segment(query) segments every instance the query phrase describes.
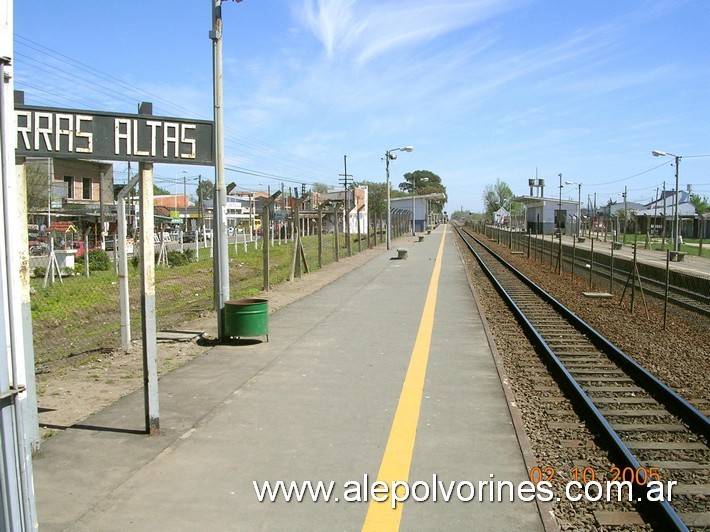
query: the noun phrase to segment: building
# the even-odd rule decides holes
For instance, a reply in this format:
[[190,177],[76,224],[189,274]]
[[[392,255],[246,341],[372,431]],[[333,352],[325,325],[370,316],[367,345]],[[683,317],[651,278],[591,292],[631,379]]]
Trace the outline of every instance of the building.
[[[320,194],[315,199],[317,203],[311,206],[312,211],[316,213],[317,205],[326,202],[337,202],[341,205],[345,204],[346,197],[349,210],[347,217],[344,208],[339,216],[338,225],[338,230],[344,233],[348,229],[351,234],[362,233],[366,233],[369,219],[368,196],[368,186],[357,186],[347,191],[347,196],[345,190],[331,190],[326,193]],[[334,221],[332,212],[323,211],[323,230],[328,233],[333,232]]]
[[116,220],[113,186],[113,167],[112,163],[73,159],[49,158],[27,158],[25,164],[27,180],[28,210],[29,222],[52,232],[54,222],[71,220],[83,235],[88,235],[96,246],[101,240],[101,236],[108,232],[110,223]]
[[525,229],[532,234],[553,234],[559,229],[564,234],[575,234],[579,205],[577,201],[565,200],[561,201],[557,198],[530,196],[517,196],[510,201],[522,203],[525,208]]
[[638,224],[638,232],[672,237],[675,217],[676,201],[678,202],[678,218],[681,236],[688,238],[698,238],[703,229],[702,218],[696,214],[695,206],[690,201],[690,191],[681,191],[676,195],[676,191],[664,191],[658,199],[647,204],[636,210],[635,214]]
[[510,218],[510,212],[503,207],[502,207],[493,213],[493,220],[495,225],[500,227],[501,226],[509,226]]
[[434,219],[440,215],[438,212],[432,212],[431,202],[443,202],[446,198],[445,194],[441,193],[432,193],[432,194],[409,196],[391,198],[390,203],[392,212],[407,212],[411,215],[414,208],[414,232],[423,232],[438,221]]

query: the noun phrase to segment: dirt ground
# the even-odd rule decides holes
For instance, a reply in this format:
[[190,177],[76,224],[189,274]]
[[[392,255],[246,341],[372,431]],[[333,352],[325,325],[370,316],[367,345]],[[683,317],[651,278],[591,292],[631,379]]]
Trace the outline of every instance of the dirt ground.
[[[118,350],[102,352],[92,357],[84,364],[62,368],[36,376],[40,425],[43,438],[51,437],[54,433],[82,420],[142,386],[142,358],[141,343],[139,339],[133,342],[133,348],[127,354]],[[282,283],[261,296],[269,300],[269,311],[273,312],[323,287],[382,253],[388,253],[384,245],[380,245],[376,248],[365,250],[351,257],[341,258],[340,262],[328,264],[323,268],[293,281]],[[185,364],[209,350],[209,343],[193,341],[158,341],[158,372],[162,375]],[[205,339],[215,339],[217,332],[216,314],[210,311],[205,316],[182,324],[179,329],[185,331],[199,331]],[[405,243],[406,237],[397,240],[400,245]]]

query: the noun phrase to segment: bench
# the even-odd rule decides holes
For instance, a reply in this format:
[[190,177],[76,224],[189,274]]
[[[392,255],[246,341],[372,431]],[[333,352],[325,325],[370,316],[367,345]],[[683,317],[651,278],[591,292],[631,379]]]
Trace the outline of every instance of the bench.
[[586,238],[584,237],[577,237],[577,243],[581,243],[585,242]]
[[683,261],[686,254],[686,252],[676,251],[669,251],[670,255],[670,261],[678,262]]
[[408,250],[405,248],[399,248],[397,249],[398,255],[397,259],[399,260],[406,259],[407,257]]
[[613,249],[616,250],[620,250],[622,247],[622,243],[620,242],[613,242],[612,245]]

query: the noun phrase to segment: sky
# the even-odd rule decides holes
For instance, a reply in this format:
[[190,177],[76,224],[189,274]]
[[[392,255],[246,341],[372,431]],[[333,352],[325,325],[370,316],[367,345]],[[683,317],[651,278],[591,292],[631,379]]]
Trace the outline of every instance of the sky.
[[[629,201],[649,203],[663,187],[675,188],[674,157],[652,157],[652,149],[682,156],[679,171],[680,188],[710,197],[710,3],[706,0],[449,0],[246,0],[239,2],[223,1],[223,48],[226,181],[248,191],[324,183],[336,187],[346,159],[348,174],[358,181],[385,182],[385,151],[411,144],[413,152],[400,152],[389,168],[395,190],[406,172],[426,169],[440,176],[448,191],[448,213],[458,210],[484,211],[483,190],[501,180],[517,195],[529,195],[528,178],[546,179],[545,196],[558,197],[560,179],[580,184],[563,185],[563,198],[596,198],[598,206],[620,201],[626,187]],[[73,0],[14,1],[14,89],[24,91],[27,105],[136,114],[139,101],[151,101],[155,115],[212,120],[213,112],[211,0],[174,0],[170,2]],[[215,179],[212,167],[155,165],[156,183],[170,191],[194,190],[198,178]],[[127,163],[115,163],[115,180],[126,181]]]

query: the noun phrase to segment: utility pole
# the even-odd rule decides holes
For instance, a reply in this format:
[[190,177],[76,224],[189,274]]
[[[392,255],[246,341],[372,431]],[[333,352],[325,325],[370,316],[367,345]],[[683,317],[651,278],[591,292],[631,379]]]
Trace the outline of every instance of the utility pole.
[[204,224],[203,207],[202,186],[201,173],[198,176],[198,220],[199,228],[201,232],[204,232]]
[[626,242],[626,231],[628,214],[627,205],[627,186],[625,186],[624,193],[623,192],[624,202],[624,216],[623,237],[623,244],[627,243]]
[[657,186],[656,190],[654,202],[654,223],[653,221],[654,229],[653,227],[655,233],[655,227],[657,223],[657,215],[658,199],[658,195],[659,189]]
[[213,41],[213,69],[215,152],[215,181],[213,219],[214,273],[214,292],[215,308],[217,312],[218,338],[225,339],[224,306],[230,295],[228,245],[226,227],[226,190],[224,176],[224,143],[222,49],[222,31],[223,27],[221,9],[223,0],[210,0],[212,4],[212,19],[213,25],[208,37]]
[[350,231],[350,203],[348,199],[348,190],[349,182],[348,178],[353,176],[347,173],[347,155],[344,155],[344,173],[338,175],[343,177],[338,181],[342,182],[344,189],[344,231],[346,238],[348,256],[352,256],[351,238]]
[[559,274],[562,274],[562,212],[561,213],[562,191],[563,187],[562,182],[562,173],[559,173],[559,194],[558,205],[557,222],[559,243],[558,250],[558,254],[557,263],[559,270]]
[[183,185],[183,192],[185,204],[184,207],[184,215],[183,234],[188,228],[188,215],[187,211],[188,207],[188,202],[186,190],[186,173],[183,173],[184,182]]
[[678,252],[679,250],[680,229],[679,222],[679,202],[680,198],[679,194],[679,166],[681,158],[680,156],[675,156],[675,198],[674,221],[674,251]]
[[[104,213],[103,196],[103,186],[104,176],[103,172],[100,172],[99,177],[99,189],[100,219],[100,240],[101,248],[105,250],[105,241],[104,237],[105,227]],[[114,244],[115,247],[115,241]]]
[[662,196],[663,194],[663,217],[662,238],[662,249],[665,250],[666,238],[666,197],[665,180],[663,183]]

